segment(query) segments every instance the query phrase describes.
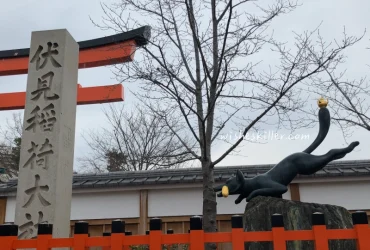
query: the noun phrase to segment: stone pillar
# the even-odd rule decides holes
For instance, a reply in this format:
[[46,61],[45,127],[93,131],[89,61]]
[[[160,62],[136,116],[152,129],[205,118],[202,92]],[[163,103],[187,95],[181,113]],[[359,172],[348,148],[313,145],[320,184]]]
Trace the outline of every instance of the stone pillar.
[[79,46],[66,29],[56,30],[33,32],[31,41],[27,85],[26,104],[25,108],[19,170],[16,207],[15,222],[19,227],[18,235],[20,239],[33,238],[37,235],[37,226],[40,222],[53,224],[53,237],[69,237],[70,229],[70,219],[72,188],[74,149],[78,72]]

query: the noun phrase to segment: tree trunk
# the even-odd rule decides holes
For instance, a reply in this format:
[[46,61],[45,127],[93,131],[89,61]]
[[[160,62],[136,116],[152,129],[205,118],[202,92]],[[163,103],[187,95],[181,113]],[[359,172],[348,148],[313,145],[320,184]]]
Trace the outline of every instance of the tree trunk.
[[[216,220],[217,208],[216,197],[215,193],[213,189],[214,185],[214,169],[211,165],[211,161],[202,161],[203,183],[203,227],[205,232],[216,232],[216,228],[217,224]],[[206,244],[205,247],[206,250],[210,250],[217,249],[216,244]]]

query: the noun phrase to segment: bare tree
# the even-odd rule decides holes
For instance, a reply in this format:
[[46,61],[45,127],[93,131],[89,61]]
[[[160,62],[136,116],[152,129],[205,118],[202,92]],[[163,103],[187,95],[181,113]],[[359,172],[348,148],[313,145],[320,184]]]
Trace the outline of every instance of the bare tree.
[[[370,85],[364,76],[358,80],[349,80],[345,78],[345,71],[338,74],[332,71],[326,70],[326,76],[321,77],[312,82],[311,87],[309,91],[322,95],[329,99],[332,112],[332,120],[342,131],[345,138],[349,137],[353,132],[352,128],[359,127],[370,132]],[[315,114],[314,109],[308,112],[311,116]]]
[[18,176],[20,155],[20,151],[22,130],[22,125],[23,127],[21,113],[13,113],[12,119],[7,121],[5,126],[0,128],[0,167],[4,169],[4,173],[6,178],[10,178]]
[[[302,110],[307,102],[303,87],[328,71],[333,72],[344,60],[343,51],[358,42],[362,37],[349,36],[345,33],[340,43],[325,44],[317,29],[296,35],[293,43],[284,43],[276,41],[269,30],[270,23],[281,15],[295,10],[298,5],[293,1],[277,0],[259,5],[254,1],[242,0],[206,1],[186,0],[182,1],[160,0],[122,0],[112,5],[101,5],[104,12],[102,24],[95,23],[98,27],[116,32],[123,32],[144,25],[151,25],[153,34],[148,45],[141,48],[134,62],[116,66],[114,73],[120,81],[139,83],[141,88],[136,94],[152,112],[166,121],[166,125],[201,164],[203,173],[203,225],[206,232],[216,231],[216,199],[214,189],[214,167],[239,147],[243,142],[243,138],[250,130],[269,125],[297,128],[301,123],[300,118],[291,113]],[[214,149],[222,132],[229,129],[240,130],[242,136],[230,142],[230,146],[222,154],[214,155]],[[275,65],[259,61],[258,55],[268,51],[271,61],[279,62]],[[198,144],[197,150],[186,143],[183,137],[191,135]],[[173,128],[180,124],[187,130],[179,133]],[[215,248],[211,243],[207,248]],[[176,124],[172,123],[175,117]]]
[[[79,159],[82,163],[83,168],[92,169],[96,172],[129,171],[135,171],[159,169],[174,168],[188,166],[193,157],[176,137],[174,133],[168,129],[166,125],[160,117],[147,112],[142,108],[138,106],[129,111],[122,106],[110,105],[108,110],[103,111],[109,125],[98,131],[91,130],[83,136],[92,152],[88,155]],[[181,128],[176,129],[177,133]]]

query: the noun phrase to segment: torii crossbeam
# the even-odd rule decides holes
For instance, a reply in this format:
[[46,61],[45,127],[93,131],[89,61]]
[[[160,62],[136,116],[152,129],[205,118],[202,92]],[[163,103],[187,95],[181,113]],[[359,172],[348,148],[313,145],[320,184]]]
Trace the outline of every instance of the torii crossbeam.
[[[150,37],[150,26],[143,26],[143,27],[123,33],[96,39],[78,42],[80,48],[79,53],[79,69],[104,66],[133,61],[136,48],[147,44]],[[78,86],[78,96],[77,105],[104,103],[122,101],[124,100],[123,90],[123,86],[120,84],[105,86],[100,86],[83,88],[76,83],[76,87]],[[29,48],[25,49],[19,49],[0,51],[0,76],[9,76],[14,75],[27,74],[28,70],[29,54]],[[26,92],[14,92],[12,93],[0,93],[0,110],[12,110],[23,109],[25,105]]]

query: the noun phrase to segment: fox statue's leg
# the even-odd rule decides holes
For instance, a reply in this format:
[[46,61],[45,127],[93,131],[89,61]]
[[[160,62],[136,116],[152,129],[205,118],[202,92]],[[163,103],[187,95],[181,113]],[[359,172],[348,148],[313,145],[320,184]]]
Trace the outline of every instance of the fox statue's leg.
[[239,204],[244,198],[247,198],[241,194],[241,196],[240,194],[236,200],[235,199],[235,204]]
[[300,157],[299,162],[295,163],[298,164],[298,174],[306,175],[310,175],[315,173],[325,167],[329,162],[343,158],[346,154],[350,153],[355,147],[359,145],[359,142],[352,142],[348,147],[339,149],[333,149],[324,155],[319,156],[311,155],[307,154],[302,157]]
[[273,197],[279,196],[283,194],[288,190],[286,186],[276,182],[272,181],[269,181],[267,185],[265,184],[264,183],[265,187],[263,188],[252,191],[246,199],[247,203],[248,202],[253,198],[259,196],[275,196]]

